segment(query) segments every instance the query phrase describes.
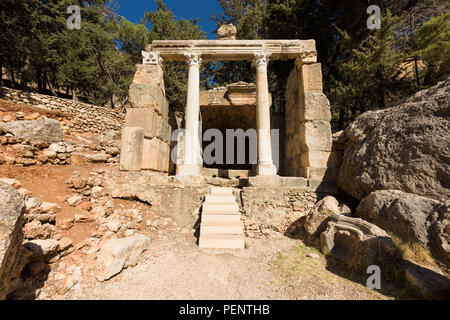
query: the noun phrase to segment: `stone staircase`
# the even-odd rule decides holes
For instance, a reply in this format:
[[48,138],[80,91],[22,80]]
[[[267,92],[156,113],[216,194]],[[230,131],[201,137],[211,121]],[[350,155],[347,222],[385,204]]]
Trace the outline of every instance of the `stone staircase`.
[[200,248],[217,248],[244,249],[243,225],[236,198],[233,194],[233,189],[229,188],[211,188],[211,194],[206,195],[204,204],[203,205],[200,229],[200,235],[199,244]]

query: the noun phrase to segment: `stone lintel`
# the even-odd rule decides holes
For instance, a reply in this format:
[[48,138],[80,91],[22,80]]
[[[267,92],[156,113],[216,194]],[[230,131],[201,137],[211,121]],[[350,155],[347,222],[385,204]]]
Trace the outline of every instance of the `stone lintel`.
[[185,52],[194,52],[200,54],[202,59],[206,61],[229,60],[253,60],[255,52],[264,52],[270,55],[270,60],[281,60],[296,59],[306,64],[317,62],[317,52],[314,40],[155,40],[152,44],[147,47],[147,51],[157,52],[165,61],[186,61]]

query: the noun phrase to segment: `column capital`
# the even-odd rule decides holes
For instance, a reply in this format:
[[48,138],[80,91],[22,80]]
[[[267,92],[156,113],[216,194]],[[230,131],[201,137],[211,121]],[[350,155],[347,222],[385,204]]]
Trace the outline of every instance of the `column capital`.
[[255,50],[254,55],[253,63],[255,67],[263,66],[267,67],[269,60],[269,58],[271,54],[263,51],[256,51]]
[[196,66],[200,67],[201,64],[203,60],[201,59],[201,55],[200,53],[190,52],[183,52],[184,56],[188,59],[188,62],[190,66]]
[[163,63],[163,59],[160,56],[158,52],[152,52],[142,51],[143,63],[143,64],[160,65]]

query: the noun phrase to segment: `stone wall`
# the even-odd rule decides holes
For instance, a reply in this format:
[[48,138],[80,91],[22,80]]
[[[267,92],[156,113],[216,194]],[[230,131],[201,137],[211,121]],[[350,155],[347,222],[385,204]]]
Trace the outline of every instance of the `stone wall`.
[[[137,65],[137,70],[129,92],[129,102],[127,106],[126,123],[127,128],[143,128],[142,148],[133,149],[134,142],[130,146],[131,141],[126,141],[127,136],[123,136],[122,145],[130,145],[128,156],[122,155],[121,160],[121,169],[124,170],[134,167],[127,163],[128,159],[137,159],[137,163],[140,163],[140,169],[167,172],[169,171],[170,155],[170,149],[172,128],[169,124],[169,105],[165,96],[165,92],[163,76],[163,71],[159,63],[147,64]],[[135,157],[129,157],[133,153],[140,153]]]
[[73,119],[67,124],[72,132],[84,132],[103,133],[107,131],[120,131],[124,122],[124,115],[118,110],[106,108],[84,103],[56,97],[35,93],[25,92],[8,88],[0,87],[0,98],[14,102],[27,104],[44,109],[60,111],[70,115]]
[[331,114],[329,101],[323,93],[321,63],[296,65],[288,78],[286,93],[286,119],[285,128],[286,132],[285,161],[286,175],[304,177],[319,184],[320,181],[335,182],[337,178],[338,166],[336,155],[332,150]]
[[245,229],[246,236],[253,237],[264,236],[274,234],[284,234],[288,231],[296,233],[293,229],[295,222],[308,214],[313,207],[319,197],[317,193],[305,188],[296,188],[280,187],[276,188],[268,187],[246,187],[241,193],[241,203],[240,203]]

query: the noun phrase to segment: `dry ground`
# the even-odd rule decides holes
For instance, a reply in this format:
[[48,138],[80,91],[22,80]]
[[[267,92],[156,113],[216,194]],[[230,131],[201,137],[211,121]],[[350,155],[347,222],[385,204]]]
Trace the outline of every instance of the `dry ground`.
[[[340,276],[328,270],[326,258],[312,248],[305,247],[301,241],[283,237],[275,239],[246,239],[247,248],[243,250],[202,250],[196,245],[197,238],[190,232],[181,232],[179,228],[151,231],[143,225],[139,231],[149,236],[152,242],[151,251],[146,253],[137,267],[124,270],[117,276],[107,282],[99,283],[94,277],[95,256],[89,258],[76,251],[64,259],[64,269],[72,265],[81,267],[82,273],[79,284],[63,296],[57,295],[51,290],[46,290],[48,283],[44,285],[37,299],[191,299],[195,300],[210,299],[383,299],[390,298],[368,289],[363,285]],[[114,166],[86,164],[75,164],[67,166],[57,166],[23,167],[0,165],[0,177],[8,177],[20,180],[25,188],[32,191],[32,195],[46,201],[58,204],[64,210],[57,214],[57,228],[60,221],[68,217],[73,218],[79,209],[69,206],[64,200],[75,193],[67,187],[65,182],[75,171],[79,171],[81,175],[86,176],[92,171],[100,169],[116,170]],[[97,229],[93,223],[77,224],[68,231],[58,231],[65,237],[72,239],[75,247]],[[115,206],[125,208],[146,207],[144,221],[152,215],[151,207],[134,201],[114,200]]]
[[[96,282],[92,276],[84,278],[84,282],[63,297],[54,297],[66,299],[157,299],[191,299],[196,300],[215,299],[268,299],[272,300],[297,299],[386,299],[389,298],[367,289],[363,286],[334,274],[325,268],[326,262],[324,257],[309,258],[305,255],[299,256],[298,251],[301,245],[298,241],[286,238],[257,240],[247,239],[247,250],[200,250],[196,244],[193,235],[165,234],[153,240],[151,252],[147,253],[141,264],[134,268],[125,270],[118,276],[105,283]],[[304,248],[304,252],[311,252],[309,248]]]

